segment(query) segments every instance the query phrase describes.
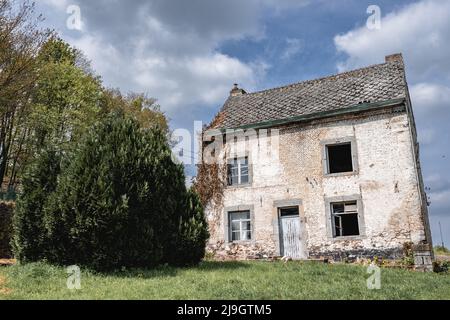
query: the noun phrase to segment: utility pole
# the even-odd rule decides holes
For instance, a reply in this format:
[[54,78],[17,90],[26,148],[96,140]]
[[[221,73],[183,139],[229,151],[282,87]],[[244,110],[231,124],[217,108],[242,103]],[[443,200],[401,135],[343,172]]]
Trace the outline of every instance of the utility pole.
[[442,249],[446,248],[445,247],[443,239],[442,231],[441,226],[441,224],[439,220],[439,225],[441,240]]

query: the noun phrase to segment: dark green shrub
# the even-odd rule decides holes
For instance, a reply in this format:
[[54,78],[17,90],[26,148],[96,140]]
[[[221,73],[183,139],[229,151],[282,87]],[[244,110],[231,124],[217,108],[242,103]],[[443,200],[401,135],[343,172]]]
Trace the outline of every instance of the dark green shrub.
[[70,154],[65,156],[64,163],[52,153],[42,154],[30,169],[24,184],[23,196],[19,200],[18,214],[14,223],[16,232],[14,244],[16,255],[22,263],[44,259],[54,264],[67,265],[75,264],[98,270],[110,270],[125,267],[149,267],[164,263],[185,265],[197,263],[203,258],[208,231],[202,208],[196,194],[186,190],[183,165],[174,163],[165,133],[157,128],[143,130],[137,121],[122,114],[112,114],[92,128]]
[[14,203],[10,202],[0,202],[0,258],[4,258],[8,259],[12,257],[11,245],[10,244],[12,237],[12,218],[14,210]]
[[182,216],[178,217],[178,221],[175,225],[177,227],[170,242],[171,247],[166,252],[166,258],[169,263],[180,266],[183,266],[196,264],[204,258],[205,254],[206,241],[208,240],[209,236],[208,228],[203,209],[199,196],[192,189],[187,192],[185,200],[185,206]]
[[61,175],[57,190],[50,198],[44,211],[46,228],[51,245],[46,258],[53,263],[78,264],[101,270],[107,270],[122,267],[144,267],[153,266],[165,262],[165,252],[172,238],[178,239],[177,221],[185,215],[186,188],[183,167],[172,162],[172,154],[165,135],[158,129],[142,130],[136,121],[120,114],[109,117],[94,128],[81,143],[67,167]]
[[12,244],[13,251],[16,258],[23,262],[34,262],[44,258],[46,250],[45,246],[46,234],[43,222],[43,209],[48,197],[56,188],[58,175],[60,171],[61,158],[58,152],[50,150],[44,150],[28,168],[23,179],[22,192],[18,200],[17,205],[13,219],[13,226],[14,234]]
[[450,262],[448,261],[435,261],[433,264],[433,271],[437,273],[448,273],[450,269]]

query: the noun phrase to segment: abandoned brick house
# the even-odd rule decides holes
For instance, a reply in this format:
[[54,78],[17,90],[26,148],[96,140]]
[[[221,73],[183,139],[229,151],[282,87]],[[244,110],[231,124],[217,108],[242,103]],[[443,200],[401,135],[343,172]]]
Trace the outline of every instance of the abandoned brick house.
[[[218,255],[242,259],[282,256],[301,259],[325,257],[335,259],[381,256],[387,258],[400,258],[405,242],[427,248],[431,246],[426,197],[422,179],[416,130],[406,79],[402,54],[387,56],[384,63],[332,76],[253,93],[247,93],[236,85],[225,104],[204,135],[203,152],[210,148],[215,159],[224,159],[226,183],[219,201],[211,200],[206,209],[211,235],[208,249]],[[245,144],[245,152],[231,152],[230,140],[236,145]],[[245,139],[237,139],[237,132],[244,133]],[[222,149],[209,147],[220,142]]]

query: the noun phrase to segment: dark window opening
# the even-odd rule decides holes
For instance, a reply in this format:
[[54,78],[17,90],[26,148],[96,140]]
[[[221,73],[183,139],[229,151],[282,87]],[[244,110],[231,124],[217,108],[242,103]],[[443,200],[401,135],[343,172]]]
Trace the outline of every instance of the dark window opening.
[[328,174],[347,172],[353,172],[352,149],[351,143],[347,143],[345,144],[333,145],[327,146],[328,166]]
[[281,217],[292,216],[299,216],[299,211],[298,207],[291,207],[287,208],[280,208],[280,215]]
[[359,221],[357,207],[357,202],[348,202],[346,203],[336,203],[331,205],[333,219],[334,229],[334,237],[352,236],[356,236],[360,235],[359,225]]

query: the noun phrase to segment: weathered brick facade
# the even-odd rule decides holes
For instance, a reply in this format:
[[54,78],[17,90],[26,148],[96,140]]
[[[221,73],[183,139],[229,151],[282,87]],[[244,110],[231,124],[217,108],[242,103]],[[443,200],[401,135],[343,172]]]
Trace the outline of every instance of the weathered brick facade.
[[[226,187],[222,204],[206,209],[211,225],[211,239],[208,247],[217,257],[243,259],[281,256],[282,238],[280,234],[280,207],[299,206],[301,249],[304,258],[328,257],[334,259],[342,259],[350,256],[398,258],[402,255],[403,244],[407,243],[431,245],[426,204],[421,174],[414,121],[406,89],[405,98],[393,103],[357,112],[320,116],[306,120],[275,124],[270,128],[280,130],[277,140],[255,138],[238,142],[251,147],[245,152],[250,160],[250,181],[248,185]],[[351,200],[358,201],[359,236],[337,237],[333,235],[333,222],[329,203]],[[354,171],[342,174],[328,175],[324,167],[325,160],[324,145],[332,142],[348,141],[352,143]],[[251,240],[234,242],[230,240],[229,212],[242,210],[250,211],[252,235]],[[227,146],[222,152],[228,155],[231,147]],[[275,147],[278,157],[272,155]]]

